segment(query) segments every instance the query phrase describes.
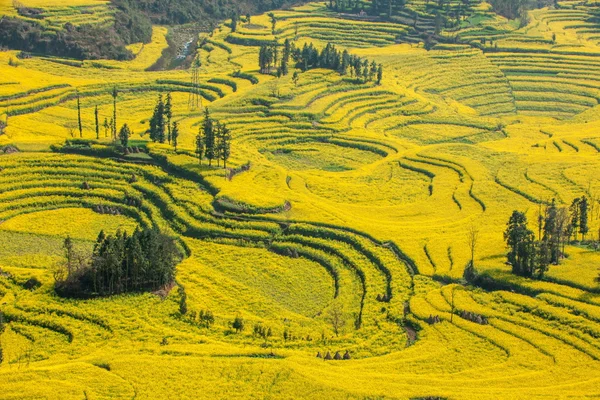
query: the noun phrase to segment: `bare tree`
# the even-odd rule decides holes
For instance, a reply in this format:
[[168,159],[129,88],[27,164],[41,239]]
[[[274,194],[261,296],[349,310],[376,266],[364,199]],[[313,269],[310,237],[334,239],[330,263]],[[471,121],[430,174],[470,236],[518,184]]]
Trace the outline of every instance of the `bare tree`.
[[346,320],[343,308],[339,302],[335,302],[330,309],[327,316],[328,321],[331,323],[334,332],[337,337],[339,334],[346,324]]
[[470,251],[471,257],[470,261],[472,266],[474,267],[474,260],[480,234],[479,228],[475,225],[476,224],[472,221],[468,229],[467,236],[468,243]]
[[75,122],[68,122],[65,124],[65,128],[66,128],[68,132],[70,137],[75,137],[75,133],[78,128],[78,124]]

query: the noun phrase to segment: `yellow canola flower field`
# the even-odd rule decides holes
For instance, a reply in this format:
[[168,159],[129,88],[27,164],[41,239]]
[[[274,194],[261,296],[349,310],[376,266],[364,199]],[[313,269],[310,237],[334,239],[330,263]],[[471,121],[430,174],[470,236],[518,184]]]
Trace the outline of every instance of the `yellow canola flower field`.
[[[198,91],[203,107],[191,107],[192,70],[149,71],[167,46],[168,27],[154,26],[152,43],[130,45],[137,57],[128,62],[17,58],[18,51],[0,51],[0,120],[8,124],[0,141],[0,398],[97,399],[239,398],[316,399],[583,399],[600,397],[600,298],[597,281],[600,253],[579,241],[566,246],[567,259],[551,267],[542,281],[512,276],[502,235],[513,209],[525,212],[536,235],[538,211],[554,199],[561,207],[584,195],[590,200],[588,241],[600,240],[600,127],[598,45],[586,28],[589,11],[584,7],[534,10],[526,27],[491,13],[485,3],[469,5],[477,14],[452,32],[463,44],[440,44],[427,51],[403,18],[393,22],[364,21],[332,12],[321,1],[276,12],[255,16],[232,32],[228,21],[200,37]],[[154,293],[139,293],[83,300],[58,298],[53,289],[55,268],[64,261],[63,239],[70,234],[78,251],[89,254],[101,229],[110,234],[154,225],[175,238],[186,257],[177,267],[177,286]],[[383,66],[382,83],[362,82],[326,69],[301,70],[290,64],[290,74],[279,77],[258,72],[259,45],[284,40],[323,47],[328,43]],[[205,109],[231,129],[233,139],[227,168],[196,158],[196,140]],[[173,119],[180,127],[178,146],[149,142],[149,122],[159,95],[172,94]],[[128,156],[111,152],[112,134],[103,125],[113,117],[113,88],[117,88],[117,121],[132,128]],[[473,227],[478,231],[474,268],[486,278],[478,289],[461,280],[471,257],[468,240]],[[106,6],[106,2],[27,0],[26,6],[57,10],[73,6]],[[426,4],[410,1],[406,5],[428,24]],[[81,104],[82,136],[77,125],[77,95]],[[236,333],[234,318],[244,319],[244,329]],[[98,107],[100,128],[96,138],[94,111]],[[347,358],[342,360],[323,360],[327,353]]]

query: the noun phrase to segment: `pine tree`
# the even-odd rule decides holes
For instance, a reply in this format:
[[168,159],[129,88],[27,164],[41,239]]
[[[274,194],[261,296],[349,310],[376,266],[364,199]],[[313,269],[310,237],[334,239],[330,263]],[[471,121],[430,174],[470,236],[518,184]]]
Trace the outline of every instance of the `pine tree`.
[[271,22],[272,34],[275,35],[277,19],[275,15],[273,13],[269,13],[268,15],[270,18]]
[[155,142],[165,143],[165,106],[163,102],[162,96],[163,95],[159,94],[158,100],[154,110],[153,115],[150,120],[150,138]]
[[99,139],[99,135],[100,129],[99,122],[98,107],[96,104],[94,113],[95,115],[95,123],[96,135],[96,139]]
[[231,30],[232,32],[236,32],[237,30],[237,26],[238,20],[237,16],[233,11],[231,18],[232,22],[231,23]]
[[341,57],[341,61],[339,73],[342,75],[346,75],[349,65],[349,54],[347,50],[344,50],[344,51]]
[[213,121],[210,117],[209,110],[207,106],[205,110],[205,115],[203,123],[203,132],[205,143],[205,155],[209,162],[209,166],[212,166],[212,161],[215,157],[215,138],[214,125]]
[[369,80],[373,81],[378,72],[378,67],[375,61],[372,61],[369,74]]
[[585,240],[585,237],[589,230],[588,221],[588,202],[587,197],[583,196],[580,201],[579,206],[580,210],[579,215],[580,219],[579,226],[579,231],[582,236],[582,240]]
[[281,74],[285,76],[289,73],[289,61],[292,51],[291,43],[289,39],[286,39],[284,43],[284,47],[282,56],[281,65]]
[[130,136],[131,136],[131,132],[127,124],[124,124],[120,130],[119,133],[119,139],[121,143],[121,145],[125,148],[127,148]]
[[571,223],[571,234],[575,234],[574,240],[577,241],[577,234],[580,222],[580,200],[581,199],[578,198],[574,199],[570,207]]
[[167,93],[166,101],[164,107],[164,112],[166,119],[166,124],[168,132],[167,135],[167,139],[170,145],[171,141],[171,134],[172,136],[171,129],[172,109],[172,101],[171,92]]
[[108,137],[108,131],[110,127],[109,123],[107,118],[105,117],[103,125],[105,134],[105,138]]
[[377,71],[377,84],[380,85],[383,77],[383,68],[382,64],[380,64]]
[[259,65],[260,73],[265,73],[265,67],[266,63],[265,62],[265,58],[266,46],[262,45],[259,50]]
[[204,155],[205,140],[203,134],[203,128],[201,127],[197,136],[196,137],[196,146],[195,151],[197,158],[198,156],[199,163],[201,166]]
[[154,142],[158,141],[158,104],[157,104],[154,109],[153,114],[149,121],[149,133],[150,139]]
[[113,89],[112,93],[113,101],[113,108],[112,129],[112,134],[113,140],[116,140],[117,131],[117,104],[118,90],[116,86],[114,86]]
[[179,130],[177,121],[173,123],[172,131],[171,136],[172,134],[172,143],[175,150],[177,150],[178,142]]
[[534,269],[535,255],[534,236],[533,232],[528,229],[527,224],[527,219],[524,213],[514,211],[509,220],[504,236],[506,242],[510,249],[507,257],[509,262],[512,267],[512,272],[522,276],[531,277]]
[[244,330],[245,323],[244,322],[243,318],[240,316],[236,316],[233,322],[232,323],[232,328],[235,329],[236,333],[238,333]]
[[299,79],[299,75],[297,71],[294,71],[294,73],[292,77],[292,80],[295,86],[297,87]]
[[80,138],[82,138],[82,126],[81,115],[80,98],[78,90],[76,92],[77,105],[78,121],[78,127],[80,135]]
[[223,124],[221,134],[220,155],[223,161],[223,167],[226,168],[227,166],[227,160],[229,159],[231,152],[231,133],[228,127]]
[[217,166],[220,166],[221,154],[221,146],[223,126],[220,121],[214,121],[214,132],[215,138],[214,157],[217,161]]
[[362,68],[362,63],[361,63],[359,58],[355,56],[353,56],[353,63],[354,73],[356,77],[357,80],[361,77],[362,73],[361,74]]
[[550,255],[550,262],[558,263],[560,255],[560,240],[561,234],[560,229],[562,229],[558,220],[558,212],[554,198],[551,204],[546,209],[544,217],[540,217],[543,219],[543,233],[541,240],[548,243]]
[[181,286],[180,285],[179,291],[181,296],[180,299],[179,310],[181,315],[186,315],[188,311],[187,302],[187,296],[183,287]]
[[157,108],[157,117],[158,127],[157,138],[160,143],[164,143],[165,141],[165,109],[164,104],[162,99],[162,95],[159,95],[159,98]]
[[535,252],[534,257],[535,255],[534,265],[532,274],[538,279],[542,279],[544,274],[548,269],[548,267],[551,261],[550,247],[547,241],[541,241],[537,242],[534,248]]

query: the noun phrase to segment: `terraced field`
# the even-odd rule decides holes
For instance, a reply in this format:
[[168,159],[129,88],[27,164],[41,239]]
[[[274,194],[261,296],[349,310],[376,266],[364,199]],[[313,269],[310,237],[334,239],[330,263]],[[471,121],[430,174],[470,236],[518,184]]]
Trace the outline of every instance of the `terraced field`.
[[[191,83],[191,71],[146,71],[165,49],[167,29],[155,26],[152,45],[139,46],[135,60],[84,62],[36,57],[9,66],[17,51],[0,51],[0,120],[8,124],[0,139],[0,341],[0,398],[232,398],[238,398],[582,399],[600,397],[600,294],[597,281],[600,255],[591,244],[570,243],[563,264],[551,266],[543,281],[512,276],[502,235],[512,210],[525,211],[535,232],[538,209],[554,199],[560,207],[585,194],[591,201],[589,242],[599,240],[600,142],[597,76],[599,47],[588,27],[596,6],[577,2],[531,11],[529,24],[521,28],[477,2],[449,2],[446,13],[466,7],[469,15],[455,28],[442,30],[441,36],[456,37],[460,43],[442,43],[427,51],[417,35],[435,25],[436,2],[409,1],[405,13],[386,21],[336,13],[318,2],[275,13],[255,16],[232,32],[229,21],[199,39],[199,84]],[[60,298],[53,290],[54,271],[64,260],[62,243],[69,234],[80,251],[91,251],[99,232],[133,231],[137,227],[156,227],[174,238],[186,258],[177,266],[177,286],[150,293],[81,300]],[[382,83],[364,82],[322,68],[280,76],[258,73],[259,46],[284,39],[323,46],[328,42],[383,66]],[[204,110],[189,103],[196,94],[215,119],[226,123],[234,135],[228,169],[198,163],[194,149]],[[173,117],[180,129],[178,148],[151,142],[147,130],[159,94],[172,93]],[[102,121],[113,118],[113,89],[117,87],[117,121],[132,128],[129,155],[118,154]],[[47,0],[47,20],[78,19],[77,7],[103,8],[105,4],[74,4]],[[474,227],[480,232],[473,265],[490,285],[473,288],[462,279],[471,258],[468,237]],[[246,328],[237,334],[231,322],[242,317]],[[82,138],[77,127],[77,98],[82,114]],[[198,315],[214,314],[214,323],[206,325]],[[101,128],[97,138],[94,113],[97,106]],[[344,360],[323,360],[338,353]],[[261,337],[259,327],[272,334]]]
[[16,16],[19,15],[18,9],[24,9],[35,10],[35,15],[31,15],[27,12],[21,13],[20,17],[35,22],[42,22],[49,30],[59,31],[65,24],[69,23],[76,26],[86,24],[108,25],[114,21],[114,10],[108,1],[102,0],[78,0],[74,1],[56,0],[29,0],[12,2],[7,0],[0,7],[0,12],[4,15]]

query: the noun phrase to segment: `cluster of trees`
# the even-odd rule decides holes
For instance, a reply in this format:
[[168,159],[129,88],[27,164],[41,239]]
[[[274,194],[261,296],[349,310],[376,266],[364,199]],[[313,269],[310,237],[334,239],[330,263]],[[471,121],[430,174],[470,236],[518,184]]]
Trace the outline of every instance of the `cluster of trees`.
[[[289,66],[290,56],[296,63],[296,67],[304,71],[317,68],[323,68],[333,70],[338,72],[342,75],[346,75],[349,73],[353,77],[364,82],[371,81],[375,81],[379,85],[383,77],[383,65],[349,54],[347,50],[339,51],[333,44],[329,43],[320,51],[311,43],[307,44],[305,43],[302,49],[295,47],[287,38],[284,44],[281,59],[279,59],[278,43],[275,42],[270,44],[261,46],[259,54],[259,62],[260,72],[265,74],[271,73],[273,68],[277,66],[277,72],[278,76],[287,75],[289,72]],[[297,81],[297,74],[294,80]]]
[[386,14],[388,18],[404,9],[406,4],[406,0],[371,0],[371,6],[370,13],[376,15]]
[[254,325],[253,330],[253,336],[262,338],[265,342],[265,344],[272,335],[273,335],[271,327],[266,326],[261,323],[258,323]]
[[398,13],[404,9],[406,4],[406,0],[371,0],[370,7],[365,8],[365,2],[358,0],[329,0],[328,7],[333,10],[339,12],[350,12],[357,13],[363,11],[370,13],[368,14],[379,16],[383,14],[387,16],[388,18]]
[[[106,116],[102,125],[100,123],[100,119],[98,106],[96,105],[94,109],[94,118],[96,139],[100,139],[100,132],[102,127],[104,130],[104,137],[107,138],[110,131],[112,140],[116,143],[119,142],[127,152],[127,149],[129,139],[134,133],[126,123],[117,132],[117,100],[119,92],[117,88],[113,87],[111,94],[113,98],[113,112],[110,122]],[[70,124],[67,126],[73,138],[75,134],[75,129],[78,129],[80,138],[83,138],[83,129],[80,97],[78,91],[76,94],[77,116],[77,120],[76,124]]]
[[155,106],[153,114],[149,122],[150,127],[149,128],[150,139],[154,142],[164,143],[167,141],[177,149],[179,133],[179,128],[177,123],[172,121],[173,115],[172,98],[170,93],[168,93],[164,102],[162,94],[159,94],[156,106]]
[[127,124],[124,124],[120,130],[119,133],[119,140],[121,144],[124,148],[127,148],[130,136],[134,133],[130,130],[130,129]]
[[509,19],[524,18],[522,17],[526,16],[527,10],[528,0],[490,0],[490,3],[492,6],[493,11]]
[[221,159],[223,162],[224,169],[231,153],[231,132],[227,126],[219,121],[211,118],[208,106],[204,113],[204,119],[202,124],[199,129],[199,133],[196,137],[196,144],[195,153],[198,158],[200,165],[205,157],[211,166],[213,160],[217,160],[217,164],[219,167]]
[[565,255],[564,246],[572,239],[577,240],[579,233],[583,241],[589,231],[588,218],[589,200],[584,196],[574,200],[569,207],[558,207],[554,201],[538,213],[538,231],[537,240],[535,233],[529,229],[526,215],[518,211],[513,211],[504,234],[504,238],[509,248],[509,252],[507,256],[508,262],[512,267],[512,272],[518,275],[541,279],[550,264],[558,264]]
[[[28,19],[4,16],[0,20],[0,47],[4,47],[36,53],[80,59],[108,59],[125,60],[133,58],[132,52],[127,49],[126,45],[139,42],[150,43],[152,33],[152,24],[171,25],[177,24],[198,23],[203,24],[205,28],[212,28],[221,20],[234,14],[239,16],[242,11],[248,13],[261,13],[298,2],[289,0],[168,0],[110,0],[116,11],[113,24],[84,24],[76,26],[68,23],[57,32],[43,24],[31,19],[40,17],[27,14]],[[25,15],[27,11],[35,11],[35,9],[22,9],[21,14]]]
[[[100,139],[100,132],[102,127],[104,131],[104,137],[108,138],[109,131],[112,139],[115,143],[118,139],[125,148],[128,142],[129,138],[133,133],[126,123],[117,132],[117,101],[119,92],[116,86],[112,88],[111,95],[113,98],[113,105],[112,116],[110,120],[105,116],[102,126],[100,123],[100,118],[98,106],[96,105],[94,109],[94,118],[96,139]],[[72,137],[74,137],[76,128],[78,131],[81,139],[83,136],[83,128],[81,106],[80,96],[78,90],[76,94],[77,118],[77,122],[67,126]]]
[[[151,23],[142,15],[127,7],[119,7],[114,15],[114,23],[110,25],[98,24],[84,24],[76,26],[68,22],[58,32],[41,23],[28,19],[4,16],[0,21],[0,46],[30,52],[80,59],[107,59],[125,60],[133,58],[132,52],[127,49],[126,45],[139,42],[147,43],[151,42],[152,28]],[[28,9],[18,9],[19,13],[24,14]]]
[[117,231],[115,235],[107,235],[102,231],[99,235],[94,246],[91,256],[77,250],[74,241],[69,237],[65,238],[63,246],[65,253],[66,262],[55,271],[55,289],[58,294],[69,297],[83,297],[106,296],[129,292],[153,291],[173,282],[175,275],[175,267],[181,261],[182,256],[173,239],[154,228],[142,229],[136,229],[131,236],[125,232]]
[[213,325],[215,321],[214,314],[209,310],[200,310],[199,312],[193,311],[189,311],[188,316],[190,321],[202,327],[209,329]]
[[294,49],[293,43],[287,38],[284,43],[281,58],[280,60],[279,57],[278,43],[274,42],[270,44],[261,46],[259,53],[259,61],[260,73],[267,74],[271,73],[273,68],[277,66],[277,73],[278,77],[287,75],[289,72],[289,66],[290,58]]
[[113,4],[117,5],[121,8],[128,8],[142,13],[152,22],[156,24],[167,25],[192,23],[193,22],[215,24],[220,20],[229,18],[233,15],[237,16],[252,13],[262,13],[270,10],[282,8],[287,5],[298,3],[298,1],[286,0],[221,0],[217,1],[209,0],[171,0],[167,1],[161,0],[112,0]]
[[341,51],[337,50],[335,46],[329,43],[319,52],[312,43],[304,45],[302,49],[294,48],[292,52],[292,57],[296,62],[298,67],[303,71],[316,68],[324,68],[336,71],[343,75],[350,73],[351,76],[364,81],[371,81],[376,80],[377,84],[380,84],[383,76],[383,68],[381,64],[378,65],[375,61],[369,62],[369,60],[361,58],[355,55],[350,55],[347,50]]

